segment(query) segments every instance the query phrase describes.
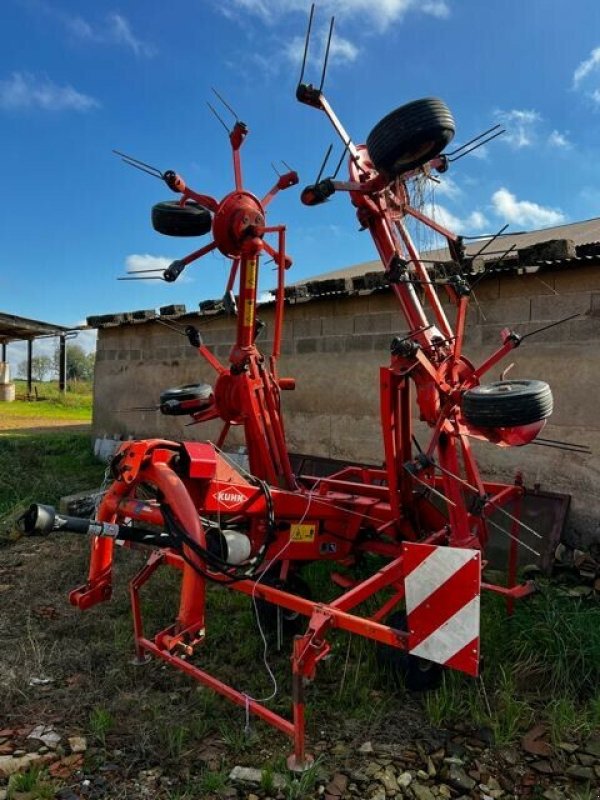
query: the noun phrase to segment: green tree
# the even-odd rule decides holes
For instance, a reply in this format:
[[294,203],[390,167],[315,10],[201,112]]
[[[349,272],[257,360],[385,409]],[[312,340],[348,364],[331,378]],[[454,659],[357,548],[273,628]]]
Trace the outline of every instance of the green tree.
[[68,380],[83,380],[87,381],[92,380],[94,372],[95,360],[95,353],[86,353],[80,345],[76,344],[67,344],[66,349],[66,371]]
[[[53,359],[47,355],[38,355],[36,356],[32,356],[31,365],[32,377],[34,381],[44,381],[47,375],[53,371]],[[25,376],[27,375],[27,362],[26,360],[19,363],[19,373]]]

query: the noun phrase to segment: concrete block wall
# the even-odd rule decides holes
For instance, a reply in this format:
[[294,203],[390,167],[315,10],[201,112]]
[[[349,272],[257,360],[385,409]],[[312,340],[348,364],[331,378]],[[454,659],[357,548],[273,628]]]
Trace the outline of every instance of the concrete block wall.
[[[488,476],[510,480],[516,468],[522,468],[529,483],[540,482],[544,488],[573,494],[571,529],[575,538],[592,536],[600,527],[600,419],[596,399],[600,391],[600,268],[586,267],[567,271],[545,272],[539,275],[493,277],[478,284],[468,317],[465,355],[478,364],[500,344],[500,331],[508,326],[523,334],[575,313],[582,316],[527,339],[486,377],[494,381],[511,362],[509,377],[539,378],[552,384],[556,409],[544,432],[546,437],[588,444],[596,454],[590,457],[534,445],[519,449],[504,449],[477,444],[479,459]],[[379,417],[379,367],[388,363],[391,338],[405,331],[403,318],[391,291],[368,295],[326,298],[291,305],[287,310],[279,373],[296,377],[296,391],[282,393],[289,450],[349,460],[382,463]],[[132,411],[135,407],[155,405],[163,388],[194,382],[214,382],[214,373],[188,344],[185,337],[154,321],[99,330],[94,411],[94,434],[172,437],[215,440],[221,425],[215,422],[186,428],[187,418],[168,418],[155,411]],[[225,363],[235,335],[235,323],[223,317],[192,317],[184,321],[200,325],[207,345]],[[267,327],[259,342],[262,352],[270,353],[273,318],[272,307],[259,311]],[[416,422],[417,437],[426,442],[428,431]],[[444,307],[452,323],[455,309],[444,299]],[[240,431],[233,429],[230,442],[241,443]]]

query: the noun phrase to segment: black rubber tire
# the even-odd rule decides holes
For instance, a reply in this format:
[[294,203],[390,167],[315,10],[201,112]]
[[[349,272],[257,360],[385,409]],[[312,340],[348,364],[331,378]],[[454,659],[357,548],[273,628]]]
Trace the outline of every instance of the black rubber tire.
[[171,400],[183,401],[192,400],[209,403],[213,395],[213,387],[209,384],[190,384],[179,387],[176,387],[164,390],[160,395],[160,405]]
[[[391,679],[397,689],[404,688],[411,692],[424,692],[436,690],[441,684],[444,668],[443,666],[434,662],[411,655],[404,650],[385,644],[378,644],[376,651],[376,661],[383,678],[387,681]],[[386,620],[386,624],[398,630],[406,630],[408,625],[405,612],[396,612]]]
[[151,216],[153,229],[164,235],[179,237],[201,236],[211,231],[212,219],[210,212],[196,203],[190,202],[181,207],[177,201],[165,201],[155,204],[152,208]]
[[475,427],[486,428],[516,427],[541,421],[549,417],[553,410],[553,399],[550,387],[547,383],[537,380],[506,380],[478,386],[465,392],[462,401],[462,409],[465,420]]
[[437,98],[425,98],[410,102],[394,110],[380,121],[372,130],[367,139],[367,148],[371,159],[376,169],[392,178],[421,166],[440,154],[454,137],[455,125],[453,117],[449,109],[443,101]]
[[[257,597],[253,606],[254,613],[259,619],[261,628],[267,638],[273,640],[277,638],[278,618],[278,610],[281,614],[281,630],[283,639],[290,639],[305,632],[308,624],[308,617],[293,611],[281,608],[274,604]],[[285,582],[268,575],[259,582],[286,591],[307,599],[311,598],[310,588],[304,579],[295,573],[291,573]]]

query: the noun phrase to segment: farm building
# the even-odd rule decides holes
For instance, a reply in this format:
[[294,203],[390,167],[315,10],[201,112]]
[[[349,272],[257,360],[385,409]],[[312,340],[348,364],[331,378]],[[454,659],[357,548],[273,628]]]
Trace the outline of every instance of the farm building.
[[[523,335],[574,315],[571,319],[526,339],[487,379],[494,380],[514,362],[507,377],[541,378],[552,385],[556,408],[544,431],[545,438],[589,445],[592,456],[534,444],[518,450],[475,445],[481,465],[488,476],[511,480],[517,467],[522,468],[526,483],[572,495],[570,530],[576,539],[597,536],[600,517],[600,418],[597,407],[600,384],[600,222],[600,218],[532,232],[504,235],[482,254],[486,270],[476,287],[467,327],[466,355],[477,364],[499,346],[501,329],[508,327]],[[375,465],[382,462],[378,399],[379,367],[388,363],[391,338],[403,332],[404,321],[378,260],[321,275],[311,281],[290,287],[279,374],[296,378],[296,389],[281,396],[290,451]],[[209,348],[226,364],[234,334],[234,324],[218,301],[205,301],[192,313],[180,306],[90,318],[87,323],[98,328],[97,358],[93,424],[95,436],[151,436],[215,440],[222,425],[219,421],[186,428],[187,417],[165,417],[157,410],[133,410],[157,404],[162,389],[187,383],[214,382],[214,373],[181,334],[186,324],[198,325]],[[274,305],[267,303],[260,306],[260,318],[266,324],[258,346],[269,354]],[[448,252],[437,251],[427,254],[433,277],[443,275]],[[468,256],[482,248],[481,241],[467,244]],[[497,262],[498,254],[514,246],[511,253]],[[228,444],[240,443],[233,428]],[[424,440],[426,432],[416,424],[416,435]]]

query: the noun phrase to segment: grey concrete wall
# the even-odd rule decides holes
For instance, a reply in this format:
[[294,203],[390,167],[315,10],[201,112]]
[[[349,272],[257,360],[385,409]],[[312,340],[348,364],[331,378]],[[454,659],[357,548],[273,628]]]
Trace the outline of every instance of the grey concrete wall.
[[[522,468],[528,483],[540,482],[544,488],[572,494],[571,531],[575,538],[592,535],[600,526],[600,269],[588,267],[540,275],[491,278],[479,284],[469,315],[465,355],[478,364],[499,345],[501,328],[509,326],[522,334],[576,312],[583,316],[527,340],[486,378],[494,381],[508,364],[515,362],[508,377],[538,378],[550,382],[555,396],[555,411],[544,432],[546,437],[589,444],[595,455],[585,456],[533,445],[517,449],[502,449],[488,445],[475,445],[486,475],[510,480],[516,468]],[[288,308],[280,373],[297,377],[297,390],[282,394],[289,450],[376,464],[382,462],[378,396],[379,367],[389,362],[389,341],[404,330],[403,319],[391,292],[313,301]],[[214,381],[214,374],[180,334],[154,322],[103,329],[99,331],[94,412],[94,434],[216,439],[220,426],[214,423],[186,428],[186,418],[167,418],[154,411],[130,411],[134,407],[155,404],[162,389],[189,382]],[[190,319],[201,326],[206,343],[225,363],[234,337],[234,325],[225,317]],[[268,307],[260,314],[267,324],[267,333],[260,349],[269,352],[273,313]],[[427,431],[417,423],[417,435],[426,442]],[[452,322],[453,310],[449,303],[444,303]],[[232,441],[240,441],[234,432]]]

